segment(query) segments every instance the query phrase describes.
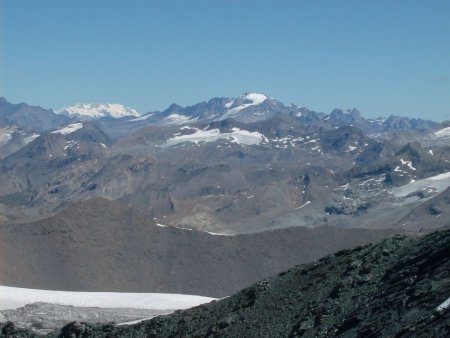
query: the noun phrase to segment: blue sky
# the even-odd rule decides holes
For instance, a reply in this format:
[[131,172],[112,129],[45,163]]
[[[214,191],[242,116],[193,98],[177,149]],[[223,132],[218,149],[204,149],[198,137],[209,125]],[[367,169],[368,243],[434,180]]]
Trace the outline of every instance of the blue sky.
[[366,116],[406,115],[439,120],[450,119],[450,1],[342,0],[228,1],[194,0],[189,1],[45,0],[0,0],[0,95],[13,102],[24,102],[55,108],[80,102],[103,102],[122,103],[143,112],[163,109],[173,102],[183,105],[189,105],[217,96],[235,97],[246,91],[262,92],[287,104],[292,103],[329,113],[334,108],[357,108]]

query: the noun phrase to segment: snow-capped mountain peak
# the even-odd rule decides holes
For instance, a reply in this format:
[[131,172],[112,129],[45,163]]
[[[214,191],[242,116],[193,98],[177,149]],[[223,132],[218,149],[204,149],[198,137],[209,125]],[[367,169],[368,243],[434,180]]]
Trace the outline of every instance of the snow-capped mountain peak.
[[109,104],[111,103],[101,104],[96,103],[92,104],[77,104],[69,107],[65,107],[55,112],[57,113],[84,119],[96,119],[106,117],[119,118],[129,116],[138,117],[142,115],[139,112],[129,107],[124,106],[120,104]]
[[251,106],[255,106],[260,104],[269,98],[265,94],[257,93],[244,93],[238,98],[226,104],[226,108],[229,108],[227,112],[220,119],[231,117],[238,113],[242,110]]
[[268,97],[264,94],[260,93],[243,93],[240,98],[247,101],[251,101],[253,106],[261,103],[265,101]]

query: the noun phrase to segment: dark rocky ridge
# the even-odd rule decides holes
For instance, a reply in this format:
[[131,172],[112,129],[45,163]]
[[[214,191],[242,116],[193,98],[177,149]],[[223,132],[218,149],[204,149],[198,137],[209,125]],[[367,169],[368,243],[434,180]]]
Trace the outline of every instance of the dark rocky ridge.
[[97,326],[83,323],[71,323],[53,337],[304,337],[324,337],[331,336],[354,337],[444,337],[450,334],[450,312],[448,307],[437,311],[438,307],[449,298],[450,282],[450,230],[445,230],[417,239],[400,236],[392,237],[373,245],[361,246],[351,250],[344,250],[307,265],[298,266],[276,276],[266,279],[227,298],[184,311],[180,311],[129,327],[116,327],[112,325]]

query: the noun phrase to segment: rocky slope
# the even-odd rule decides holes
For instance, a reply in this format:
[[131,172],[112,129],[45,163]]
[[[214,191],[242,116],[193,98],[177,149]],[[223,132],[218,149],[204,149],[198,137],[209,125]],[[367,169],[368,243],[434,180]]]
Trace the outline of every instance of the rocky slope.
[[[297,266],[276,276],[266,279],[227,298],[187,310],[155,318],[149,321],[127,327],[108,325],[97,326],[86,324],[73,323],[64,327],[55,337],[223,337],[325,337],[329,336],[358,337],[394,336],[399,337],[447,337],[450,329],[450,231],[445,229],[420,238],[392,237],[373,245],[360,246],[352,250],[345,250],[326,257],[315,263]],[[13,330],[11,325],[4,330]]]
[[284,270],[295,264],[312,261],[337,250],[373,241],[393,233],[391,229],[380,231],[326,227],[311,228],[297,227],[263,232],[255,234],[231,236],[222,236],[186,229],[180,229],[158,225],[134,208],[125,207],[116,202],[98,199],[75,204],[54,217],[33,223],[5,226],[0,229],[0,285],[57,290],[88,291],[156,292],[191,294],[218,297],[226,296],[262,278]]

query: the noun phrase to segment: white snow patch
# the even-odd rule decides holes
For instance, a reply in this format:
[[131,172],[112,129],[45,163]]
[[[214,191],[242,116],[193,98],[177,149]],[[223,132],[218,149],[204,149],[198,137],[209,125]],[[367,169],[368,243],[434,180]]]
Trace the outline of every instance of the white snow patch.
[[57,133],[65,135],[70,134],[82,128],[84,124],[80,123],[73,123],[75,124],[71,124],[61,129],[50,132],[53,133]]
[[4,128],[0,129],[0,143],[7,143],[12,137],[12,133],[13,129],[11,128]]
[[435,132],[434,135],[439,138],[449,137],[450,135],[450,127],[447,127]]
[[368,179],[359,184],[361,186],[362,186],[369,182],[373,180],[375,180],[375,178],[371,178],[369,179]]
[[349,187],[350,189],[350,183],[346,183],[346,184],[339,187],[340,188],[336,188],[333,190],[342,190],[346,191]]
[[392,189],[392,194],[397,197],[404,197],[412,193],[420,190],[429,188],[434,190],[438,193],[442,192],[450,186],[450,172],[445,173],[441,174],[435,176],[415,181],[399,187]]
[[384,136],[384,134],[380,133],[376,133],[372,134],[368,134],[367,136],[370,138],[376,138]]
[[427,178],[427,180],[437,181],[445,179],[449,179],[450,177],[450,172],[445,173],[441,174],[431,177]]
[[67,144],[64,148],[64,150],[66,150],[70,148],[72,148],[76,146],[77,146],[79,150],[79,146],[78,141],[72,140],[68,140],[70,141],[66,141],[66,145]]
[[6,286],[0,286],[0,310],[11,309],[16,309],[32,303],[41,302],[79,307],[119,308],[151,309],[158,310],[166,310],[183,309],[188,308],[212,301],[214,298],[198,296],[178,294],[156,293],[129,293],[107,292],[85,292],[59,291],[19,288]]
[[268,98],[266,95],[259,93],[247,93],[249,94],[244,94],[243,97],[244,98],[248,100],[252,101],[252,104],[255,105],[259,104],[263,102]]
[[298,207],[294,208],[294,210],[300,209],[310,204],[312,202],[310,201],[305,201],[307,202],[302,205]]
[[257,132],[252,132],[245,130],[241,130],[238,128],[234,128],[232,129],[231,138],[232,138],[231,142],[239,144],[251,145],[260,143],[264,140],[264,136],[261,133]]
[[180,143],[187,142],[192,142],[196,144],[200,142],[212,142],[216,141],[220,139],[228,139],[234,143],[249,145],[259,144],[266,139],[261,133],[257,132],[252,132],[244,130],[240,130],[239,128],[233,128],[231,132],[225,133],[220,133],[220,129],[200,130],[195,128],[196,132],[192,134],[175,136],[166,141],[166,146],[172,146]]
[[401,158],[400,160],[402,165],[405,165],[409,167],[410,169],[415,171],[417,169],[413,167],[412,162],[413,161],[406,161]]
[[164,123],[167,124],[182,124],[197,120],[197,118],[195,119],[191,119],[190,117],[183,115],[175,113],[164,118]]
[[152,113],[147,115],[146,115],[132,119],[133,120],[129,120],[129,122],[132,122],[141,121],[145,120],[154,115],[154,113]]
[[131,321],[120,323],[116,324],[116,326],[120,326],[131,325],[137,324],[144,321],[149,320],[155,317],[146,317],[148,318],[143,318]]
[[231,101],[225,104],[225,108],[229,109],[233,104],[235,101],[236,100],[231,100]]
[[204,231],[207,233],[214,236],[232,236],[232,235],[220,233],[210,232],[208,231]]
[[450,307],[450,298],[449,298],[442,303],[436,308],[436,311],[441,312],[442,312],[446,310]]
[[[258,93],[246,93],[248,94],[244,94],[239,98],[246,101],[249,101],[249,103],[242,104],[236,107],[234,107],[230,109],[221,116],[220,119],[224,119],[232,116],[236,114],[242,110],[251,106],[258,105],[262,103],[269,98],[266,95]],[[227,108],[231,107],[235,102],[234,100]]]
[[35,139],[41,135],[39,134],[34,133],[34,134],[31,135],[25,138],[24,139],[24,143],[27,144],[31,142]]

